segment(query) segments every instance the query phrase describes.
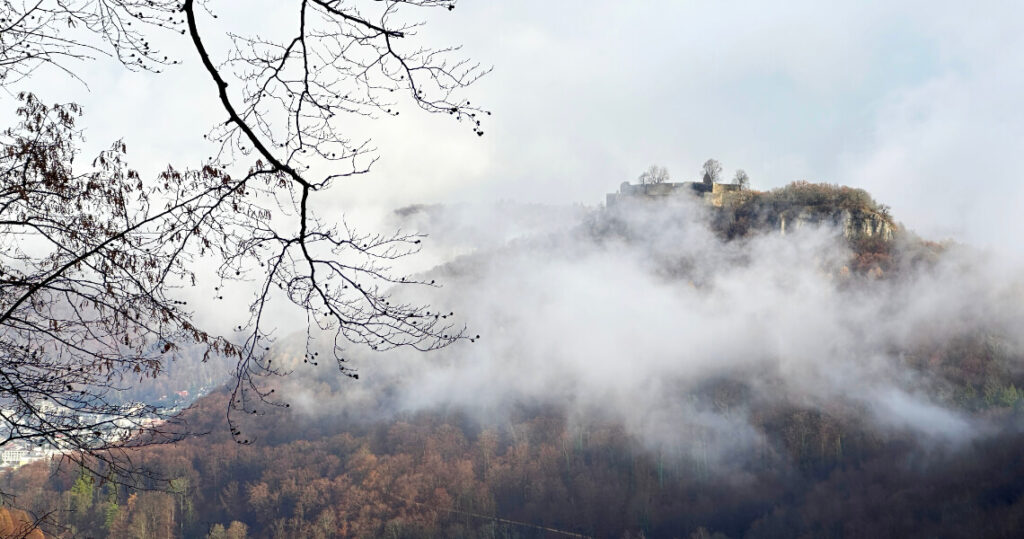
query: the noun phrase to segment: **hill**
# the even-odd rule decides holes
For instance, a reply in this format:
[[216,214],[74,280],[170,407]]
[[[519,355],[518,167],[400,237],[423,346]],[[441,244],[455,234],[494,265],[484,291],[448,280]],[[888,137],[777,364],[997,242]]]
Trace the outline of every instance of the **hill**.
[[[239,426],[252,443],[240,445],[224,422],[227,393],[214,391],[184,413],[193,429],[211,434],[138,452],[135,460],[167,479],[128,487],[92,479],[77,470],[33,465],[1,477],[0,488],[35,514],[50,514],[49,533],[93,537],[565,537],[1014,537],[1024,518],[1024,399],[1022,283],[1016,273],[970,249],[924,242],[905,230],[861,190],[798,184],[768,193],[749,193],[716,207],[684,200],[610,206],[568,226],[548,225],[531,209],[532,234],[469,251],[430,273],[447,285],[435,300],[466,319],[483,338],[430,356],[410,352],[349,358],[362,376],[357,383],[304,360],[303,342],[282,342],[274,360],[296,371],[288,380],[268,380],[291,407],[267,406]],[[434,218],[450,225],[461,221],[435,207],[405,212],[429,228]],[[871,234],[850,234],[849,222],[872,223]]]

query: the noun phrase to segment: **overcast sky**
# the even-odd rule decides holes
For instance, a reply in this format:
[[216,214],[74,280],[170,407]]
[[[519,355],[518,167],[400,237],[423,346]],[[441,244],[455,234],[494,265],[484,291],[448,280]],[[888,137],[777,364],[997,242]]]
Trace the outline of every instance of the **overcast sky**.
[[[754,188],[767,189],[801,179],[864,187],[913,230],[936,239],[948,237],[1020,253],[1024,188],[1018,178],[1024,166],[1024,117],[1019,104],[1024,89],[1024,2],[924,2],[862,1],[839,4],[797,0],[783,2],[535,0],[497,1],[463,0],[456,10],[433,19],[421,33],[437,43],[463,43],[465,54],[495,67],[468,95],[493,111],[482,138],[448,118],[409,114],[376,123],[372,134],[383,156],[372,174],[340,186],[333,199],[346,212],[370,212],[416,202],[487,202],[496,200],[597,205],[624,180],[632,180],[650,164],[666,165],[676,181],[696,179],[699,165],[710,156],[721,160],[729,177],[737,167],[749,172]],[[184,166],[212,153],[201,136],[221,115],[214,102],[215,92],[186,48],[181,48],[184,65],[161,75],[129,73],[102,59],[79,70],[89,89],[57,77],[40,76],[26,85],[49,100],[76,100],[86,106],[88,140],[96,145],[123,136],[138,167],[153,170],[170,161]],[[210,2],[213,10],[245,9],[232,14],[236,24],[286,24],[293,11],[279,1],[268,11],[250,8],[252,2]]]

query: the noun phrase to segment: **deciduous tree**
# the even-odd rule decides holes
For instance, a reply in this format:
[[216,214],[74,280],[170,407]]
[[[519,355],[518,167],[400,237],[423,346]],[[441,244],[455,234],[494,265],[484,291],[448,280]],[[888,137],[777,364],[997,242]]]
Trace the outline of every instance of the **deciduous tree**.
[[734,184],[739,186],[741,190],[745,190],[749,188],[749,177],[747,173],[742,169],[738,169],[735,174],[733,181]]
[[720,178],[722,170],[722,166],[716,159],[708,159],[702,166],[703,178],[703,182],[707,184],[717,183]]
[[651,165],[646,171],[639,176],[639,180],[640,184],[644,185],[665,183],[669,181],[670,177],[668,171],[665,167],[655,165]]
[[[118,402],[117,390],[148,376],[159,376],[167,359],[191,346],[238,361],[229,414],[257,413],[261,403],[281,404],[261,377],[281,373],[268,357],[274,326],[269,314],[287,302],[306,314],[310,336],[323,331],[332,337],[327,359],[308,344],[309,361],[334,361],[345,375],[359,376],[344,363],[343,348],[353,343],[377,350],[406,346],[427,350],[444,347],[466,336],[446,312],[391,297],[393,287],[436,284],[393,272],[392,262],[419,251],[423,237],[414,233],[367,233],[316,212],[314,200],[342,178],[367,173],[377,157],[369,140],[340,130],[346,119],[398,117],[401,102],[464,122],[479,136],[486,111],[462,97],[461,91],[486,71],[459,56],[458,47],[428,48],[416,39],[421,23],[411,22],[405,11],[455,8],[452,0],[396,0],[388,1],[294,0],[294,18],[278,24],[291,34],[282,40],[232,32],[229,52],[211,50],[218,2],[189,0],[1,0],[0,5],[0,80],[28,82],[35,71],[50,65],[76,78],[75,61],[107,53],[129,68],[160,73],[179,61],[199,61],[223,112],[207,135],[214,157],[194,167],[169,167],[156,178],[143,178],[126,164],[127,145],[119,141],[84,168],[77,160],[76,105],[47,105],[28,93],[22,96],[18,125],[4,132],[0,162],[0,418],[7,431],[0,444],[21,440],[82,452],[113,466],[111,451],[133,444],[173,440],[178,432],[164,425],[143,435],[116,436],[145,425],[160,410]],[[232,335],[219,335],[198,325],[178,290],[204,278],[198,265],[215,268],[215,301],[229,282],[253,285],[254,295]],[[231,420],[230,430],[240,444],[252,440]],[[161,52],[154,44],[158,39],[173,49]]]

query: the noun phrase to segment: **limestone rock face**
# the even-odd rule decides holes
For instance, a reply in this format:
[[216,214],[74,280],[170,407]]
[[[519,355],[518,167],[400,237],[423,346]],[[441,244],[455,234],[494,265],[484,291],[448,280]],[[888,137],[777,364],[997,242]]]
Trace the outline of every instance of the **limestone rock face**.
[[860,210],[838,209],[824,210],[820,208],[803,207],[798,209],[789,209],[779,214],[777,225],[782,235],[810,225],[817,226],[825,224],[832,225],[842,229],[844,238],[848,240],[855,240],[869,238],[879,238],[885,241],[891,241],[895,235],[894,227],[889,218],[875,211],[864,209]]
[[879,238],[886,241],[891,241],[894,237],[893,225],[889,219],[878,213],[873,211],[860,211],[855,214],[848,210],[844,210],[844,217],[843,224],[844,236],[848,239],[875,238]]

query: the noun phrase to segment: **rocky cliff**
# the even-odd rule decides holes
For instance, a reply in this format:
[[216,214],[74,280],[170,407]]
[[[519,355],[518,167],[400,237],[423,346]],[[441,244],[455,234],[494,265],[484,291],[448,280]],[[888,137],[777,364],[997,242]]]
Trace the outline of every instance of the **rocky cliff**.
[[876,211],[865,209],[856,210],[844,209],[825,209],[809,207],[802,207],[784,211],[777,216],[777,222],[776,226],[782,234],[808,226],[832,225],[842,229],[844,238],[851,240],[857,240],[869,238],[877,238],[887,242],[894,239],[896,227],[888,217]]
[[840,229],[847,240],[875,239],[887,242],[893,240],[899,232],[900,228],[889,215],[886,207],[877,203],[863,190],[842,186],[796,182],[785,187],[765,192],[745,191],[730,195],[714,217],[716,228],[730,237],[742,236],[754,230],[776,230],[784,234],[809,226],[829,225]]

